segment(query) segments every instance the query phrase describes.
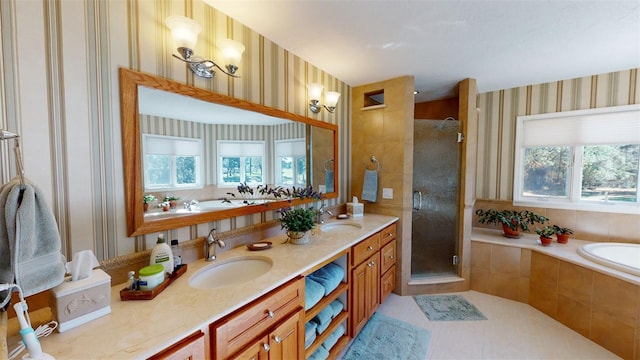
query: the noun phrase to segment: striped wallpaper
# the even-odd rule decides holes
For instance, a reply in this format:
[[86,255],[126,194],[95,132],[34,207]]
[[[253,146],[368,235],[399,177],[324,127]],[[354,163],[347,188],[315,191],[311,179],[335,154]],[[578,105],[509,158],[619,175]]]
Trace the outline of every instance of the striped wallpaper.
[[[198,0],[43,0],[37,1],[1,0],[0,8],[0,128],[19,133],[26,176],[42,189],[58,222],[65,254],[69,257],[75,252],[91,248],[101,260],[144,250],[152,245],[156,236],[130,238],[126,236],[118,77],[118,67],[123,66],[335,124],[339,127],[339,198],[329,204],[345,202],[348,187],[350,127],[349,122],[350,86],[292,54],[250,29]],[[163,20],[172,14],[192,17],[203,26],[194,53],[207,58],[221,58],[215,44],[220,39],[228,37],[241,41],[247,47],[239,71],[240,79],[232,79],[220,74],[210,80],[198,78],[188,72],[184,64],[171,57],[173,43]],[[224,231],[272,219],[274,214],[255,214],[248,216],[172,230],[164,237],[185,240],[206,235],[212,226]],[[342,93],[335,113],[312,114],[307,108],[306,83],[321,82],[328,89]],[[3,184],[16,174],[12,142],[0,143],[0,174]]]
[[625,105],[640,104],[640,83],[639,68],[623,71],[508,89],[479,94],[478,102],[480,109],[478,136],[478,146],[476,184],[476,197],[480,199],[513,200],[513,179],[516,117],[520,115],[529,115]]

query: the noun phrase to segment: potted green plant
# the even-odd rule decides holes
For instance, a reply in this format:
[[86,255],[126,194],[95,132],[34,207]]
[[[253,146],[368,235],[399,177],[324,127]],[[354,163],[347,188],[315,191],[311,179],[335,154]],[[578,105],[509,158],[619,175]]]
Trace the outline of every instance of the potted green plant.
[[280,216],[279,220],[281,224],[281,228],[287,230],[288,241],[297,245],[305,244],[309,242],[310,231],[315,227],[315,223],[314,218],[317,212],[312,207],[307,209],[299,207],[301,208],[287,208],[280,210]]
[[177,205],[177,201],[181,198],[176,196],[170,195],[166,195],[163,200],[163,202],[168,202],[171,209],[175,209]]
[[143,197],[144,211],[146,212],[148,209],[150,203],[156,200],[156,198],[154,195],[150,194],[145,194]]
[[529,226],[538,223],[543,224],[549,219],[545,217],[528,210],[523,210],[519,211],[506,209],[504,210],[489,209],[487,210],[479,209],[475,212],[478,217],[478,222],[484,224],[500,224],[503,228],[505,237],[516,238],[521,237],[520,231],[529,232]]
[[572,229],[564,227],[561,227],[557,225],[553,225],[553,228],[555,232],[558,244],[559,243],[567,243],[571,234],[575,233]]
[[552,240],[552,236],[556,233],[554,228],[551,226],[546,225],[542,228],[536,228],[535,232],[540,236],[540,239],[542,246],[548,246],[551,244]]

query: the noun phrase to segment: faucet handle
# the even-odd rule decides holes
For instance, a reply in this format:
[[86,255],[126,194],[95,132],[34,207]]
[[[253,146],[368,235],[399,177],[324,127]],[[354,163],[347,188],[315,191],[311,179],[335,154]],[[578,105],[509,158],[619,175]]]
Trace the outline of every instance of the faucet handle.
[[225,242],[221,240],[217,240],[217,242],[220,248],[224,249],[226,247],[226,243]]

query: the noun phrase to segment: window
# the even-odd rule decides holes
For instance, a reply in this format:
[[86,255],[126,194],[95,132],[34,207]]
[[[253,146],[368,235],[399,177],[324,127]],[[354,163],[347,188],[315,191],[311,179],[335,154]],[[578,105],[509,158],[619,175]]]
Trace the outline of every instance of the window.
[[607,212],[640,213],[639,180],[640,176],[640,105],[625,106],[517,117],[516,150],[514,181],[514,204],[519,205],[531,205],[555,208],[581,209]]
[[264,167],[265,145],[264,141],[217,141],[218,159],[218,186],[236,186],[241,183],[245,183],[253,185],[266,184],[264,177],[265,171]]
[[304,138],[299,139],[281,140],[275,142],[276,174],[276,184],[284,186],[307,186],[306,172],[307,168],[306,159],[306,143]]
[[202,188],[201,172],[202,146],[201,140],[199,139],[143,134],[144,187],[146,191],[171,190],[189,189]]

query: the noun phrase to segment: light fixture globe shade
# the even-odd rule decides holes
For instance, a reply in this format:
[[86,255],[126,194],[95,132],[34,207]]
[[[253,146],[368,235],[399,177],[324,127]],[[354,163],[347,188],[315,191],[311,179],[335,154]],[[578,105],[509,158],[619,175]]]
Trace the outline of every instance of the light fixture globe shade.
[[224,59],[224,64],[233,66],[238,67],[241,61],[243,52],[245,51],[245,46],[241,43],[237,41],[230,39],[223,39],[218,42],[218,47],[220,48],[222,55]]
[[323,89],[323,85],[318,83],[312,83],[307,85],[309,99],[311,100],[315,100],[319,101],[321,98],[322,93]]
[[194,49],[197,41],[197,38],[202,29],[202,26],[192,19],[182,16],[173,15],[169,17],[165,20],[165,24],[170,28],[174,42],[176,48],[184,47],[185,48]]
[[328,107],[334,107],[336,106],[338,101],[341,94],[339,92],[331,91],[327,91],[325,95],[325,105]]

